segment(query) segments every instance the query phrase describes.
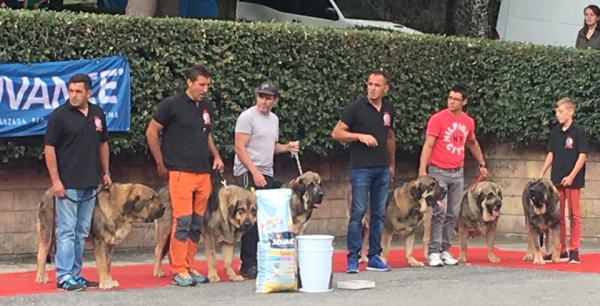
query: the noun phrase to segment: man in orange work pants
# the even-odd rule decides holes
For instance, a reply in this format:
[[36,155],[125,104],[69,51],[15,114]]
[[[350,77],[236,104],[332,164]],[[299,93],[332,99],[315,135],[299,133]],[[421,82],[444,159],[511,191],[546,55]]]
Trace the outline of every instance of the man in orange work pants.
[[[212,126],[213,105],[204,98],[210,85],[211,74],[204,66],[194,66],[186,72],[187,88],[185,92],[168,97],[160,103],[156,112],[150,121],[146,134],[148,145],[156,162],[159,175],[168,179],[173,216],[169,255],[171,260],[171,271],[174,275],[173,285],[188,287],[207,282],[207,278],[196,271],[194,258],[197,250],[203,219],[211,189],[210,171],[214,169],[222,172],[224,167],[213,138],[211,130]],[[214,159],[212,169],[209,164],[209,152]],[[158,134],[162,129],[162,145],[159,139]]]

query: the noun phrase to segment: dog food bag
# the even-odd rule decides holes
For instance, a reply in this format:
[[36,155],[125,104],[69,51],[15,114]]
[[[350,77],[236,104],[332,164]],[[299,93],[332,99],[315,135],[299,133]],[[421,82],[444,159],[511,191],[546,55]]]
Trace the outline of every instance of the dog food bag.
[[267,190],[258,190],[255,192],[257,200],[257,223],[259,235],[259,242],[257,246],[258,251],[257,258],[258,263],[257,267],[258,271],[256,281],[256,292],[260,293],[289,292],[298,290],[296,272],[295,238],[293,232],[293,226],[290,205],[292,193],[292,189],[269,189]]

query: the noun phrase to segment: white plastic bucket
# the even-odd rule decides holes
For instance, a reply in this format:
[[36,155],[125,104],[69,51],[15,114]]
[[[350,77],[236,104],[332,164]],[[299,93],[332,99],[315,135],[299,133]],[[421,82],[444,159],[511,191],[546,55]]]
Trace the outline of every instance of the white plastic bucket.
[[334,253],[333,242],[334,236],[328,235],[302,235],[296,237],[298,250],[297,254],[298,258],[298,281],[299,291],[315,293],[320,292],[329,292],[333,290],[333,251]]

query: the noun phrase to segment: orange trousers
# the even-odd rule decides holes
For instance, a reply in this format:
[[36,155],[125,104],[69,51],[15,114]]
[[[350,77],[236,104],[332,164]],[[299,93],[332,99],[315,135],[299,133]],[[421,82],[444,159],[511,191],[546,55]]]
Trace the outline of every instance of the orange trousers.
[[579,251],[580,242],[582,234],[581,221],[580,198],[580,189],[558,188],[560,199],[560,215],[561,213],[560,228],[561,254],[566,251],[566,216],[565,209],[567,203],[569,208],[570,232],[570,236],[569,251]]
[[178,171],[171,171],[169,174],[169,188],[173,213],[169,254],[171,259],[171,273],[175,274],[185,272],[195,268],[195,255],[197,250],[200,237],[200,233],[207,204],[208,199],[212,189],[210,174],[204,173],[193,173]]

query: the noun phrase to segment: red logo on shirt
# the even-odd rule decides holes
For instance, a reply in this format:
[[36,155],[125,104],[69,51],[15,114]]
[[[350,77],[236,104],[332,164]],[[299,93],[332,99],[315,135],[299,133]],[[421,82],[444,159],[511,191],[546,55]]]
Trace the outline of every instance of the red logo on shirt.
[[570,149],[574,148],[573,147],[573,140],[571,136],[567,136],[565,143],[565,148]]
[[210,115],[206,109],[205,111],[204,109],[203,114],[204,125],[211,125],[211,120]]
[[384,112],[383,117],[383,125],[387,127],[389,127],[391,123],[391,118],[389,112]]
[[102,132],[103,128],[102,126],[102,122],[100,118],[98,117],[100,116],[94,116],[94,121],[96,129],[96,131],[101,132]]

